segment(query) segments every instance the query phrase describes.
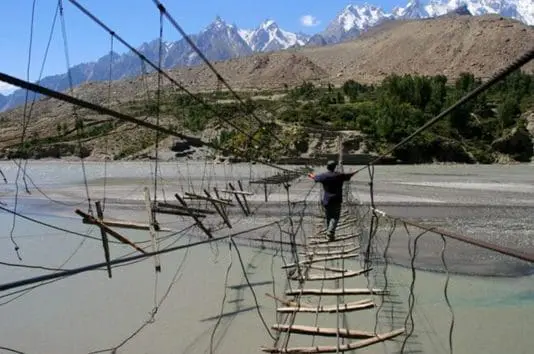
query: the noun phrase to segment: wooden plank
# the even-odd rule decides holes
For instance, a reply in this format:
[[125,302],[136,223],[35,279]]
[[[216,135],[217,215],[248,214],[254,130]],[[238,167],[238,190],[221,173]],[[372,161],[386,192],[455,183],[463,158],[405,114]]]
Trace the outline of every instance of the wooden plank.
[[[360,270],[358,271],[347,271],[343,273],[323,275],[324,274],[309,274],[303,279],[306,281],[329,280],[333,280],[345,278],[353,277],[361,275],[370,271],[371,270]],[[292,280],[297,280],[302,279],[297,276],[296,274],[289,278]]]
[[[155,206],[161,208],[168,208],[175,209],[183,211],[185,211],[184,207],[183,206],[171,203],[163,202],[159,202],[155,203]],[[190,206],[189,211],[200,214],[214,215],[215,213],[214,211],[206,209],[196,208],[191,208]]]
[[360,245],[355,247],[351,247],[346,249],[340,250],[319,251],[315,251],[305,252],[306,253],[301,252],[298,254],[305,256],[314,256],[312,255],[319,256],[330,256],[344,254],[350,253],[360,249]]
[[311,264],[311,265],[308,266],[309,269],[313,269],[317,270],[328,271],[339,273],[345,273],[350,271],[347,269],[339,268],[335,267],[321,266]]
[[[352,258],[359,257],[359,253],[352,253],[354,254],[340,255],[312,259],[299,262],[299,265],[305,265],[320,262],[331,260],[342,259]],[[282,269],[296,267],[296,263],[293,263],[282,266]]]
[[99,226],[105,230],[107,234],[111,235],[117,239],[121,242],[127,244],[131,246],[140,252],[144,254],[146,254],[146,252],[125,237],[121,235],[101,222],[90,215],[85,213],[78,209],[77,210],[76,208],[75,213],[87,219],[91,222]]
[[[155,213],[166,214],[184,216],[189,216],[192,214],[191,213],[185,210],[180,210],[172,208],[166,208],[154,207],[153,210]],[[193,212],[197,218],[205,218],[206,216],[207,215],[199,214]]]
[[255,194],[254,193],[245,191],[243,190],[238,191],[226,190],[222,190],[219,192],[223,193],[232,194],[247,195],[251,196]]
[[344,237],[336,238],[333,240],[322,240],[310,241],[311,246],[312,245],[319,244],[331,243],[344,241],[360,237],[360,234],[355,234],[347,236]]
[[[247,195],[243,194],[241,196],[243,200],[244,204],[248,214],[249,215],[251,214],[249,206],[247,201],[246,196]],[[241,180],[238,180],[238,185],[241,192],[245,191],[244,190]],[[234,191],[237,192],[239,191]]]
[[272,325],[272,329],[282,332],[290,332],[298,334],[311,335],[317,335],[329,337],[337,337],[339,332],[339,337],[346,338],[354,339],[358,339],[374,337],[376,333],[365,331],[342,328],[332,328],[316,327],[301,325],[292,325],[292,326],[285,324],[276,324]]
[[344,249],[354,247],[355,243],[351,242],[352,243],[340,243],[320,244],[308,245],[307,248],[308,249],[316,250],[321,249],[333,250],[336,249]]
[[[308,236],[308,239],[311,240],[319,239],[320,240],[324,240],[326,237],[326,233],[319,233],[319,234]],[[359,232],[353,232],[341,234],[338,232],[336,232],[335,236],[338,238],[344,237],[351,236],[355,234],[361,235],[361,233]]]
[[337,346],[322,346],[304,347],[282,348],[273,348],[261,347],[261,350],[265,352],[276,353],[304,353],[308,354],[323,353],[333,353],[350,351],[363,348],[398,336],[404,333],[406,329],[401,329],[378,335],[370,338],[354,342]]
[[289,182],[311,171],[311,169],[306,168],[302,168],[292,171],[285,172],[283,173],[279,173],[262,179],[254,180],[249,181],[250,184],[280,184]]
[[[243,211],[246,217],[247,216],[249,215],[247,210],[241,201],[238,195],[236,194],[234,194],[234,196],[236,199],[239,205]],[[228,181],[228,186],[229,186],[231,190],[235,190],[235,189],[231,183],[229,182]]]
[[[225,213],[223,212],[218,204],[212,201],[211,202],[212,204],[221,217],[225,223],[229,228],[232,228],[232,226]],[[204,188],[204,192],[208,198],[212,199],[210,193],[205,189]]]
[[[109,243],[108,241],[107,234],[104,228],[100,227],[100,229],[103,245],[108,275],[109,278],[112,278],[111,266],[110,261]],[[97,214],[98,219],[102,222],[103,218],[103,210],[102,210],[100,201],[96,201],[95,203]]]
[[378,295],[387,294],[388,292],[381,289],[354,288],[347,288],[343,289],[339,288],[337,289],[307,289],[287,290],[285,293],[287,296],[308,295],[335,296],[342,295]]
[[369,309],[375,306],[374,302],[369,299],[350,303],[331,305],[323,305],[315,307],[283,307],[277,308],[277,312],[284,313],[300,312],[307,313],[329,313],[346,312],[350,312],[362,310]]
[[[348,269],[344,269],[340,268],[332,267],[319,266],[315,265],[312,264],[307,267],[311,269],[327,271],[344,273],[349,271]],[[371,267],[366,270],[363,271],[369,271],[373,269]]]
[[[211,234],[210,230],[207,229],[196,215],[192,212],[190,212],[189,215],[190,216],[194,219],[197,225],[205,232],[208,237],[209,238],[213,238],[212,234]],[[182,205],[187,209],[188,207],[186,202],[177,194],[175,194],[175,196]]]
[[[125,229],[148,230],[150,228],[148,224],[140,223],[131,221],[127,221],[110,219],[102,219],[101,222],[105,225],[109,227],[121,228]],[[94,225],[95,223],[85,218],[81,221],[85,224],[90,224]],[[172,230],[168,228],[159,228],[158,231],[165,232],[171,232]]]
[[234,206],[233,205],[229,199],[214,199],[210,200],[210,199],[204,196],[198,195],[193,193],[185,192],[186,197],[183,199],[197,199],[211,201],[218,203],[223,204],[230,206]]
[[[148,214],[149,226],[149,232],[151,239],[151,241],[153,252],[157,252],[159,249],[156,239],[156,232],[155,228],[156,222],[154,217],[154,213],[151,202],[149,188],[145,186],[144,189],[145,208],[146,208]],[[156,272],[161,272],[161,265],[159,255],[155,253],[154,258],[155,264],[155,268]]]
[[[228,213],[226,211],[226,206],[221,204],[220,209],[223,213],[228,220]],[[215,187],[213,187],[214,192],[217,199],[222,199],[217,188]]]

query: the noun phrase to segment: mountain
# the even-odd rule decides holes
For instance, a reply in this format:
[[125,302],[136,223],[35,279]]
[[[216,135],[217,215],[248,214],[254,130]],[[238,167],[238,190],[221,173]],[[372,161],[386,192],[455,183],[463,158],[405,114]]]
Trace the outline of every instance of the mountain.
[[428,1],[416,0],[409,0],[405,7],[395,7],[390,15],[380,8],[369,4],[357,5],[348,5],[343,9],[321,34],[329,44],[352,39],[370,28],[389,20],[408,20],[432,18],[448,14],[465,15],[471,15],[498,14],[504,17],[515,19],[528,25],[534,25],[534,0],[432,0]]
[[357,37],[360,33],[364,32],[370,28],[377,25],[386,20],[394,18],[393,16],[385,13],[381,8],[367,4],[359,6],[351,5],[346,6],[336,17],[321,34],[324,39],[329,43],[334,43]]
[[[323,46],[353,39],[372,28],[389,21],[423,19],[443,16],[451,13],[456,15],[469,14],[476,16],[486,14],[496,14],[515,19],[529,25],[534,25],[534,1],[530,0],[433,0],[429,2],[421,0],[409,0],[405,7],[397,7],[389,14],[379,7],[368,4],[360,5],[348,5],[330,22],[325,30],[312,36],[300,33],[294,33],[282,30],[274,20],[266,20],[255,29],[242,29],[233,24],[229,24],[218,17],[199,33],[190,35],[191,38],[210,61],[219,61],[251,55],[255,53],[277,51],[291,48]],[[115,80],[138,76],[145,70],[150,73],[153,69],[147,65],[143,70],[140,59],[132,51],[122,54],[114,53],[105,55],[94,62],[78,64],[70,68],[70,72],[74,87],[88,81],[100,81],[109,79],[110,59],[112,63],[111,79]],[[163,60],[163,68],[167,69],[177,67],[201,65],[202,60],[191,48],[185,39],[174,42],[164,42],[162,50]],[[39,83],[44,86],[61,92],[69,87],[69,76],[65,73],[43,78]],[[12,94],[0,97],[0,111],[5,111],[25,102],[25,90],[16,90]],[[141,45],[137,50],[156,64],[159,56],[159,39]]]
[[394,8],[392,12],[393,16],[397,19],[419,19],[431,17],[430,12],[422,5],[420,0],[410,0],[407,5],[403,8],[399,7]]
[[241,30],[240,32],[242,37],[254,52],[267,52],[281,50],[296,46],[301,46],[305,44],[310,37],[306,34],[298,33],[297,34],[285,31],[280,28],[274,20],[269,20],[269,19],[264,22],[255,30]]
[[466,14],[466,9],[472,15],[497,14],[506,17],[515,19],[529,25],[534,25],[534,1],[530,0],[432,0],[425,4],[418,0],[410,0],[407,5],[403,8],[398,7],[393,10],[393,14],[396,18],[411,19],[425,18],[441,16],[452,12]]
[[[304,45],[309,39],[308,35],[291,33],[282,29],[272,20],[266,21],[254,30],[239,29],[236,25],[229,24],[217,15],[214,21],[198,34],[189,35],[195,44],[210,61],[221,61],[253,54],[255,52],[264,52],[281,50],[297,45]],[[155,71],[148,65],[141,67],[141,61],[135,53],[128,52],[121,55],[115,53],[105,55],[95,62],[78,64],[70,68],[73,85],[77,86],[87,81],[101,81],[109,79],[110,58],[112,60],[111,80],[116,80],[141,75],[144,71],[149,72]],[[162,53],[162,66],[166,69],[185,66],[192,66],[202,64],[202,60],[185,39],[174,42],[163,42]],[[68,73],[45,77],[38,83],[53,90],[63,91],[69,88],[69,82]],[[24,103],[25,99],[25,91],[20,89],[7,96],[0,97],[0,111],[8,110]],[[152,62],[157,63],[159,58],[159,39],[140,45],[136,50]]]
[[[228,24],[218,16],[215,21],[198,34],[190,36],[193,41],[200,51],[210,60],[217,61],[221,61],[252,54],[252,50],[239,33],[237,26]],[[174,43],[169,47],[165,64],[165,68],[197,65],[203,63],[202,59],[198,55],[190,46],[184,38],[179,41]]]
[[305,45],[306,47],[321,46],[327,45],[328,43],[324,37],[320,34],[316,34],[312,36]]

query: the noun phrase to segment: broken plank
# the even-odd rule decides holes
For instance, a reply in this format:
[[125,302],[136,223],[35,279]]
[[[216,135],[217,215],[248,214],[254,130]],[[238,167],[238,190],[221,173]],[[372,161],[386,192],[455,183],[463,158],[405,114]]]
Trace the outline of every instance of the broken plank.
[[[249,215],[251,214],[250,210],[246,197],[246,195],[242,194],[241,196],[243,199],[244,204],[248,214]],[[238,185],[241,192],[245,191],[244,190],[241,180],[238,180]]]
[[[184,207],[183,206],[171,203],[165,202],[156,202],[154,207],[163,208],[168,208],[175,209],[183,211],[185,211]],[[215,212],[211,210],[198,208],[188,208],[189,210],[199,214],[215,214]]]
[[401,329],[374,336],[370,338],[346,344],[335,346],[318,346],[304,347],[282,348],[273,348],[261,347],[261,350],[265,352],[276,353],[307,353],[311,354],[320,353],[333,353],[350,351],[363,348],[398,336],[404,333],[405,329]]
[[230,206],[234,206],[233,205],[229,199],[218,199],[210,198],[203,196],[187,192],[185,192],[186,197],[183,198],[186,199],[198,199],[202,200],[211,201],[218,203],[223,204]]
[[205,218],[206,216],[207,215],[195,213],[194,211],[189,212],[184,209],[183,210],[179,210],[174,208],[166,208],[154,207],[153,210],[156,213],[173,215],[186,216],[190,216],[192,212],[198,218]]
[[[194,213],[190,212],[189,215],[190,216],[194,219],[197,225],[205,232],[208,237],[209,238],[213,238],[213,237],[210,230],[206,228],[196,215]],[[184,208],[188,209],[187,203],[177,194],[175,194],[175,196],[178,200],[184,207]]]
[[146,252],[138,246],[126,238],[104,224],[102,223],[97,219],[90,215],[85,213],[78,209],[76,209],[75,212],[76,213],[84,218],[97,225],[104,229],[106,233],[114,237],[123,243],[127,244],[131,246],[140,252],[144,254],[146,254]]
[[317,335],[329,337],[336,337],[339,333],[339,337],[355,339],[369,338],[375,336],[374,332],[363,331],[344,328],[332,328],[316,327],[301,325],[292,325],[292,326],[285,324],[276,324],[272,325],[272,329],[282,332],[290,332],[298,334],[311,335]]
[[288,296],[307,295],[335,296],[342,295],[378,295],[387,294],[388,292],[381,289],[354,288],[347,288],[345,289],[339,288],[337,289],[306,289],[288,290],[284,293]]
[[[219,214],[225,223],[229,228],[232,228],[232,226],[226,215],[220,206],[216,203],[212,201],[211,202],[213,206]],[[204,188],[204,192],[208,198],[212,199],[210,193],[205,189]]]
[[283,313],[294,312],[319,313],[330,313],[345,312],[349,312],[368,309],[373,307],[376,305],[370,300],[364,300],[356,302],[342,304],[330,305],[323,305],[315,307],[281,307],[277,309],[277,312]]
[[[101,222],[105,225],[109,227],[113,227],[127,229],[145,230],[149,230],[150,226],[147,224],[129,221],[116,220],[110,219],[102,219]],[[85,224],[96,224],[88,219],[85,218],[81,221]],[[168,228],[160,228],[156,231],[167,232],[171,232],[172,230]]]
[[241,190],[242,191],[234,190],[220,190],[221,193],[234,194],[244,195],[248,195],[250,196],[254,195],[254,193]]
[[[247,210],[237,194],[234,195],[239,205],[243,211],[245,215],[246,216],[250,215],[249,214],[248,210]],[[229,181],[228,186],[229,186],[231,190],[235,190],[235,189],[231,183]]]

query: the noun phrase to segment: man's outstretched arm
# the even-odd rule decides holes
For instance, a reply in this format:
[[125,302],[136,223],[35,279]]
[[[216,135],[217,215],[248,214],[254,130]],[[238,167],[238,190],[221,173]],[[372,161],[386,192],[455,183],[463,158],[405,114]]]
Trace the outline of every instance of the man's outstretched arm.
[[323,178],[323,174],[316,175],[316,174],[312,172],[308,174],[308,177],[316,182],[321,182],[322,178]]
[[350,173],[345,173],[344,176],[345,176],[345,180],[350,180],[357,172],[358,171],[354,171]]

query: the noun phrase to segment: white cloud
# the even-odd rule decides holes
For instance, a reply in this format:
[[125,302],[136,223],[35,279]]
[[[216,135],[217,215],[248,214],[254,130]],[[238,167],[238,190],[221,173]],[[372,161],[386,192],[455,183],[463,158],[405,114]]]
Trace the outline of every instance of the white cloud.
[[305,15],[300,18],[300,21],[303,26],[310,27],[316,26],[321,22],[317,20],[317,18],[312,15]]
[[11,93],[18,88],[16,87],[11,85],[4,82],[0,82],[0,93],[6,95]]

